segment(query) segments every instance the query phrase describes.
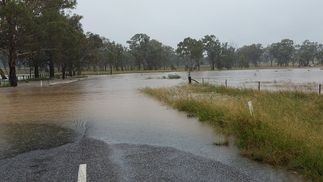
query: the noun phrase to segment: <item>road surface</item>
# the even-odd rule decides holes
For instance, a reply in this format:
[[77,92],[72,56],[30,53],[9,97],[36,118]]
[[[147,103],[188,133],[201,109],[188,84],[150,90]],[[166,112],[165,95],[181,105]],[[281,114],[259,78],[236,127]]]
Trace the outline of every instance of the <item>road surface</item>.
[[87,168],[86,180],[90,182],[123,181],[219,181],[254,181],[249,177],[241,173],[237,170],[221,163],[208,159],[167,147],[159,147],[144,145],[114,144],[110,145],[98,140],[86,138],[83,138],[78,141],[55,148],[51,149],[34,151],[18,155],[16,157],[0,160],[0,181],[13,182],[18,182],[30,181],[34,182],[41,181],[78,181],[79,164],[86,164]]

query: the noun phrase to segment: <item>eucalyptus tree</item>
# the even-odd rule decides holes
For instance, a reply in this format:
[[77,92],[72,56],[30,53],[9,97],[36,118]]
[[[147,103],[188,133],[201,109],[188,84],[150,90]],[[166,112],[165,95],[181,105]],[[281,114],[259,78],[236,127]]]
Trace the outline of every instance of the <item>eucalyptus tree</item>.
[[69,76],[74,76],[78,68],[78,63],[82,56],[82,54],[80,50],[84,41],[85,36],[84,36],[82,28],[80,21],[82,17],[77,15],[72,15],[74,16],[68,16],[66,19],[66,24],[64,32],[65,36],[62,40],[62,46],[60,50],[63,58],[61,61],[63,80],[65,77],[65,71],[67,71]]
[[163,44],[160,42],[154,39],[153,39],[149,41],[147,52],[147,69],[151,70],[155,69],[155,70],[162,67],[163,59]]
[[102,46],[99,50],[99,54],[98,55],[100,60],[100,64],[103,66],[103,70],[106,71],[107,71],[108,65],[110,68],[111,73],[112,73],[113,65],[113,59],[111,55],[112,55],[113,51],[112,49],[113,49],[112,43],[114,44],[114,42],[109,42],[111,41],[109,39],[105,38],[102,39],[103,43]]
[[23,41],[24,31],[27,30],[28,23],[31,18],[32,14],[32,10],[27,6],[25,1],[11,0],[0,0],[0,38],[1,36],[0,43],[0,49],[6,54],[8,58],[9,76],[10,85],[14,87],[18,85],[18,80],[16,74],[16,66],[18,57],[18,53],[22,51],[21,46]]
[[274,58],[272,54],[271,53],[271,49],[270,51],[271,47],[269,46],[265,47],[263,50],[263,54],[261,56],[261,61],[268,64],[270,63],[271,68],[273,65]]
[[[64,22],[66,18],[66,14],[65,10],[74,8],[76,4],[76,0],[53,0],[49,1],[45,0],[34,1],[30,0],[0,0],[0,23],[1,27],[0,32],[1,41],[0,45],[1,50],[7,53],[8,57],[9,74],[9,78],[11,86],[17,86],[16,66],[18,58],[23,59],[29,59],[34,62],[35,72],[37,75],[39,63],[37,57],[42,54],[42,51],[51,50],[51,53],[58,53],[58,47],[61,47],[61,39],[63,36],[64,31],[62,29],[66,28]],[[54,77],[54,64],[53,59],[49,59],[50,75]]]
[[317,52],[316,57],[320,64],[323,65],[323,44],[319,44],[317,47]]
[[288,66],[294,54],[295,50],[294,44],[293,40],[287,39],[283,39],[281,42],[275,43],[271,45],[271,51],[270,51],[273,56],[277,61],[277,65],[280,66]]
[[172,46],[167,46],[163,45],[162,48],[162,63],[161,63],[165,71],[167,66],[168,66],[173,70],[175,70],[177,65],[178,65],[178,61],[179,57],[178,58],[175,52],[174,48],[170,47]]
[[124,48],[121,44],[117,43],[115,46],[115,53],[116,57],[115,62],[115,66],[117,71],[124,71],[124,58],[123,56]]
[[249,63],[252,63],[256,68],[261,60],[261,57],[263,53],[263,49],[261,44],[251,44],[253,45],[244,46],[238,49],[240,59],[242,59],[240,62],[240,67],[249,67]]
[[200,62],[203,57],[203,42],[200,40],[193,39],[189,37],[188,37],[178,44],[176,51],[178,55],[179,55],[183,58],[188,60],[188,62],[186,65],[186,67],[190,70],[191,70],[196,67],[197,67],[198,70],[200,70]]
[[310,40],[305,40],[302,45],[300,45],[298,50],[297,51],[297,56],[299,60],[299,66],[309,66],[312,61],[312,65],[314,65],[315,58],[317,57],[318,53],[318,43],[309,41]]
[[127,47],[124,47],[123,56],[122,55],[124,65],[124,69],[127,70],[134,70],[136,65],[135,63],[135,61],[136,63],[135,58],[131,52]]
[[125,65],[125,60],[124,53],[125,49],[122,45],[117,43],[113,41],[111,42],[107,39],[106,38],[103,42],[103,46],[100,50],[101,63],[103,64],[105,72],[107,69],[108,64],[110,68],[111,75],[114,67],[116,71],[124,71]]
[[145,68],[147,64],[147,53],[149,46],[150,38],[148,35],[140,33],[141,34],[136,34],[128,41],[126,42],[129,44],[129,48],[131,52],[131,54],[135,57],[136,63],[138,70],[141,70],[142,66],[145,70]]
[[215,70],[215,66],[218,65],[219,65],[221,54],[221,42],[213,35],[206,35],[202,40],[202,41],[204,45],[204,50],[206,51],[211,68],[211,70]]
[[231,46],[227,43],[223,43],[221,49],[221,60],[223,67],[225,67],[227,69],[231,69],[234,65],[234,63],[236,59],[236,52],[235,48]]
[[86,56],[85,58],[87,65],[89,71],[91,65],[92,67],[93,65],[93,69],[95,72],[100,61],[99,53],[100,49],[104,46],[104,38],[97,34],[92,33],[88,32],[86,35]]

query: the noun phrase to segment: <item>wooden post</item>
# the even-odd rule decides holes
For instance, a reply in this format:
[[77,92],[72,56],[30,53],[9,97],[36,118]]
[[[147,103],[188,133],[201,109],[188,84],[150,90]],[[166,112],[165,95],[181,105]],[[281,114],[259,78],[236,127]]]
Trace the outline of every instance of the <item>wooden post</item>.
[[227,88],[228,87],[228,83],[226,79],[225,81],[225,87]]
[[262,90],[261,89],[261,82],[259,80],[258,85],[258,91]]
[[204,86],[204,78],[202,78],[202,83]]
[[322,86],[323,85],[319,84],[319,95],[321,95],[321,92]]

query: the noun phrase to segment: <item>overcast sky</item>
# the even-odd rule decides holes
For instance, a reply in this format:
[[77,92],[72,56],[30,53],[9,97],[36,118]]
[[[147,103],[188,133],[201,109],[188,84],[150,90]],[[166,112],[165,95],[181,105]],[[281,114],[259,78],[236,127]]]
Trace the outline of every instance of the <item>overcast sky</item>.
[[178,42],[189,36],[198,39],[207,34],[214,34],[222,41],[228,42],[235,46],[240,46],[253,43],[261,43],[266,45],[280,40],[283,38],[290,38],[299,43],[306,39],[323,42],[323,0],[78,0],[78,5],[76,12],[84,17],[82,21],[84,30],[99,34],[117,42],[124,44],[132,36],[137,33],[146,33],[151,37],[175,48]]

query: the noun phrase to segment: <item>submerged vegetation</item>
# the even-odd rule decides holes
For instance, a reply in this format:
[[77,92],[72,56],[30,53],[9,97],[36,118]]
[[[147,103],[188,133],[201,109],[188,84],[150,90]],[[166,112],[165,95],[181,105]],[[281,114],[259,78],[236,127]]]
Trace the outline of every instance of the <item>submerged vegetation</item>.
[[[297,92],[261,92],[245,89],[238,89],[207,85],[193,85],[191,86],[182,86],[171,88],[162,88],[158,89],[144,88],[143,92],[154,97],[163,102],[181,111],[185,111],[198,117],[200,121],[207,121],[218,130],[227,135],[235,136],[237,145],[241,150],[242,154],[258,161],[262,161],[274,165],[287,167],[289,169],[294,170],[317,181],[323,181],[323,111],[323,97],[313,94],[309,94]],[[248,101],[252,101],[254,111],[252,115],[248,108]]]
[[182,77],[176,74],[169,74],[168,77],[168,79],[180,79]]

